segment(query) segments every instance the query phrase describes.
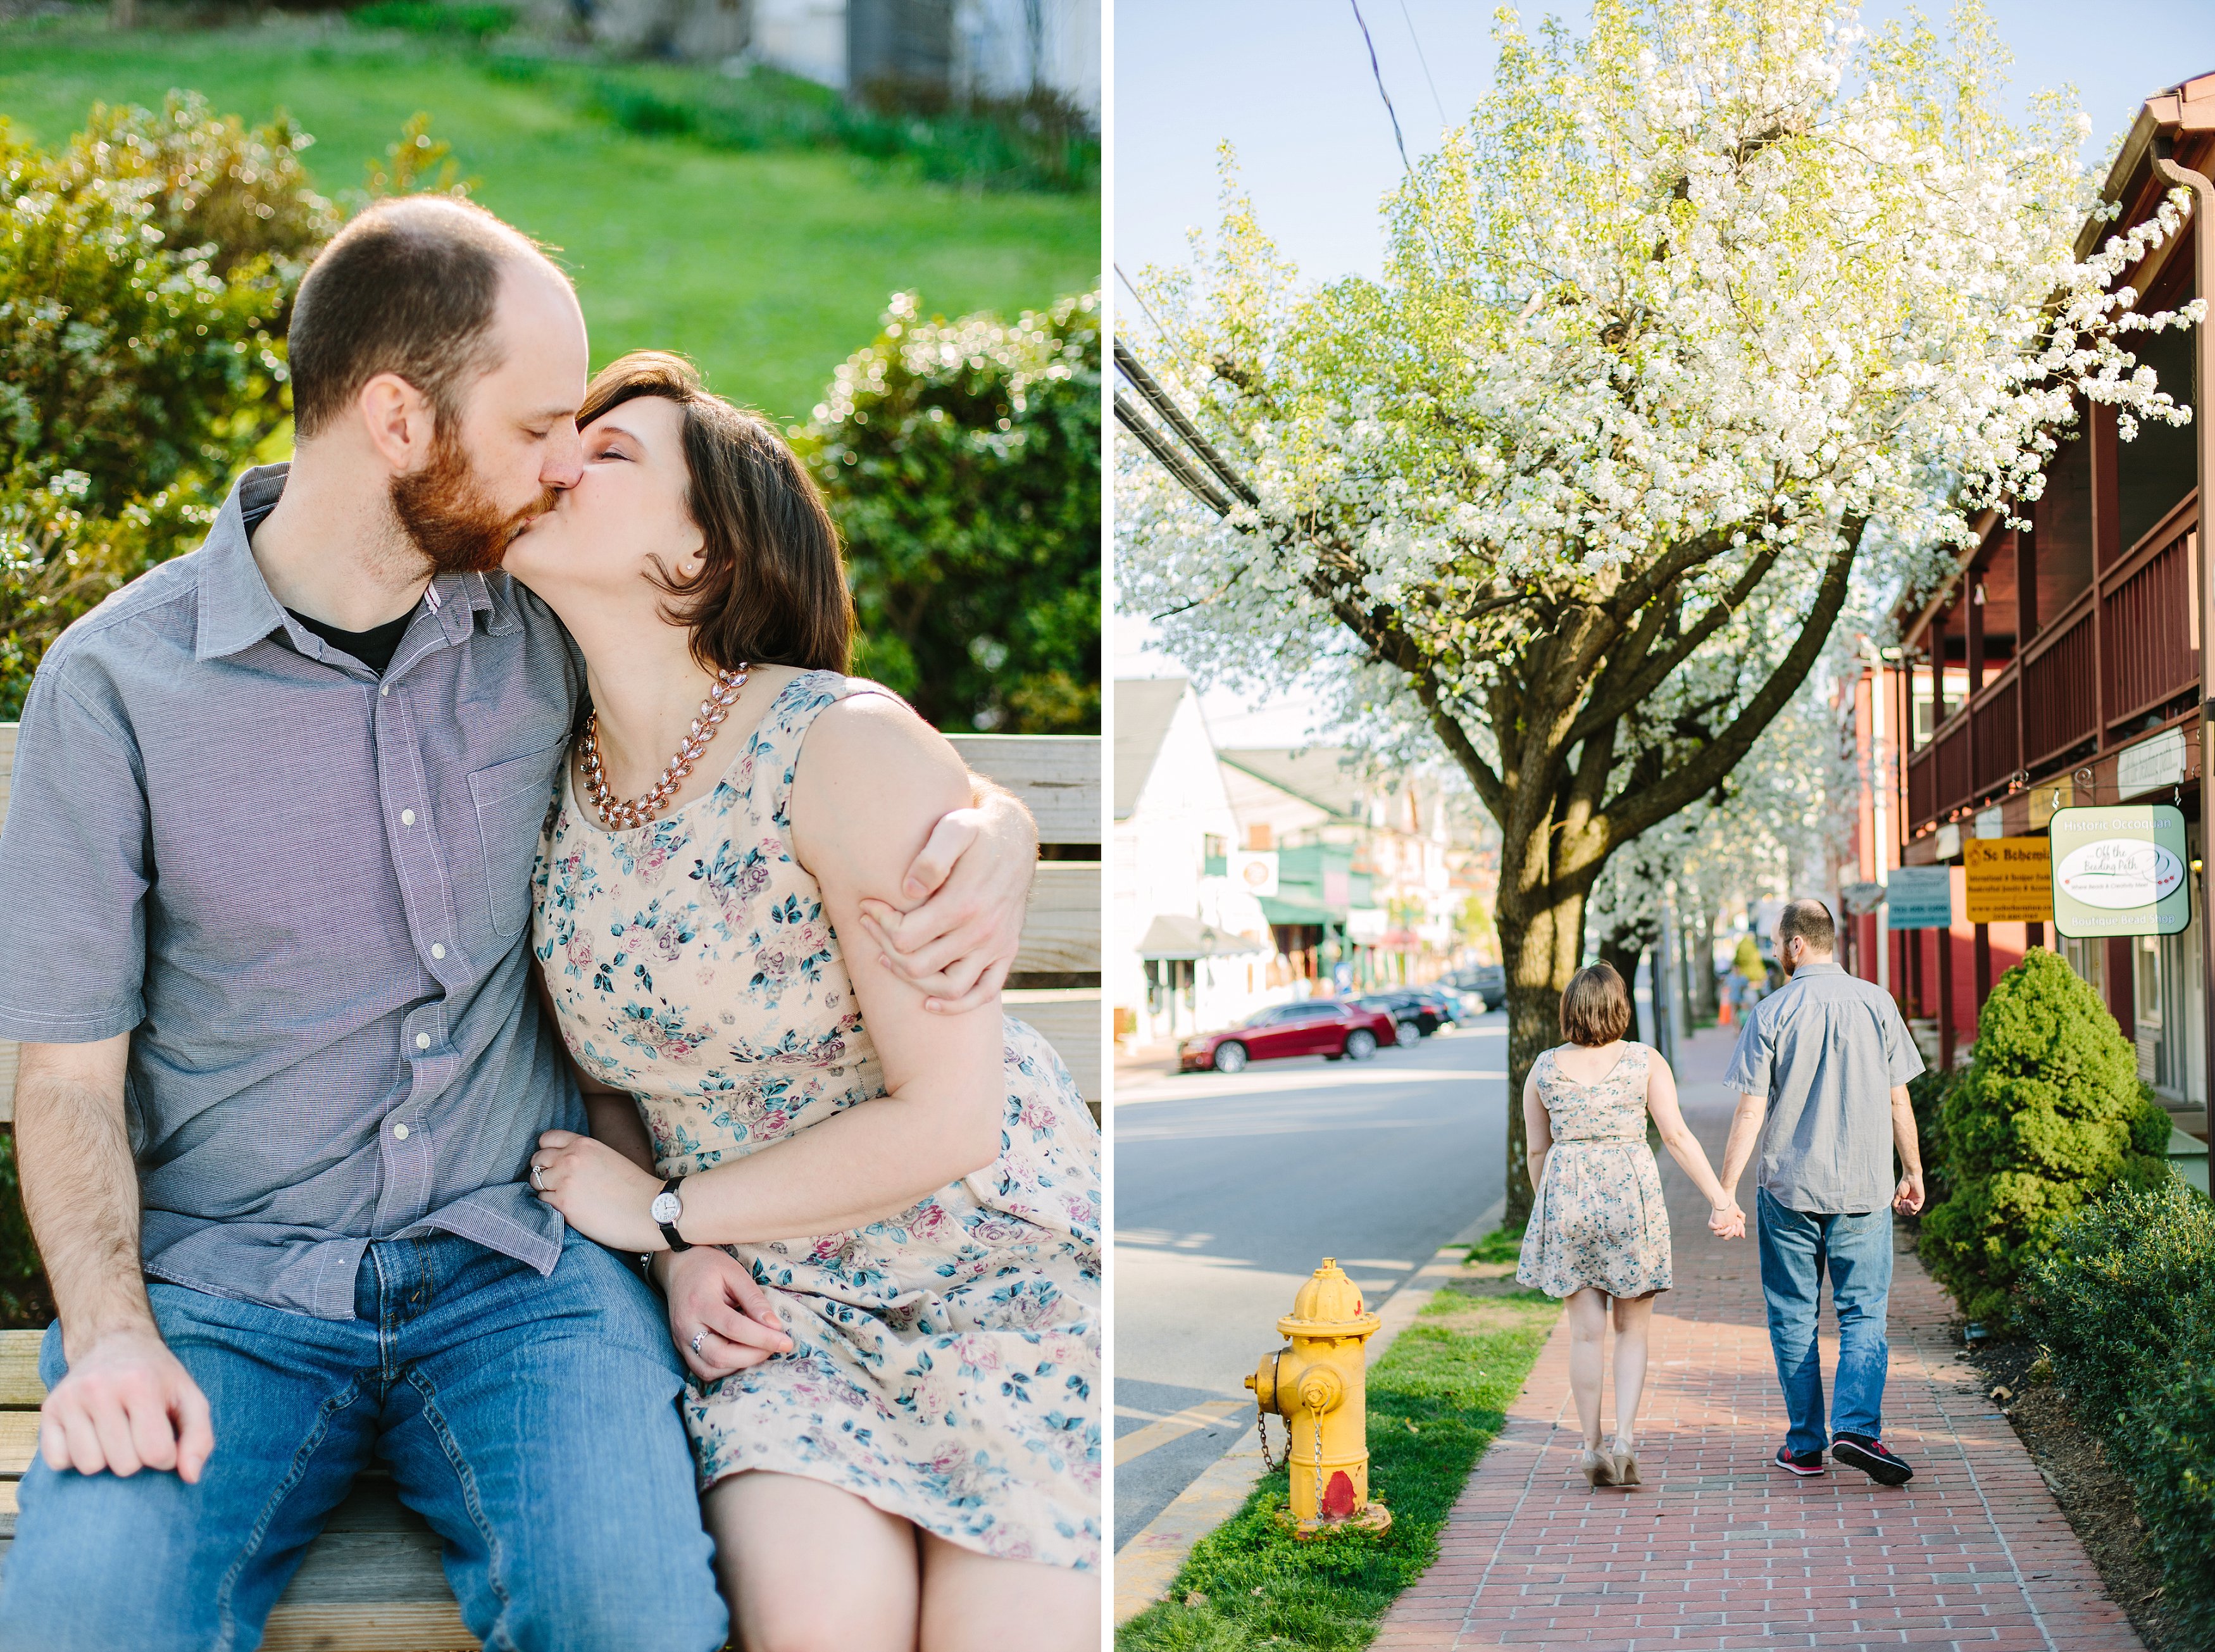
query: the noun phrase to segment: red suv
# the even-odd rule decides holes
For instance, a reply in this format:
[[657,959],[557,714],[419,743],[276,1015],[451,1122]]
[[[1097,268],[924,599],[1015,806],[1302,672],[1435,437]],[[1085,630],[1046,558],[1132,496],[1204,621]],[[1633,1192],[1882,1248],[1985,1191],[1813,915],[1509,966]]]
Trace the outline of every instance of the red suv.
[[1255,1014],[1239,1029],[1187,1039],[1180,1047],[1180,1070],[1237,1073],[1252,1059],[1321,1054],[1331,1059],[1367,1059],[1381,1047],[1395,1043],[1395,1023],[1390,1016],[1346,1000],[1315,999],[1269,1007]]

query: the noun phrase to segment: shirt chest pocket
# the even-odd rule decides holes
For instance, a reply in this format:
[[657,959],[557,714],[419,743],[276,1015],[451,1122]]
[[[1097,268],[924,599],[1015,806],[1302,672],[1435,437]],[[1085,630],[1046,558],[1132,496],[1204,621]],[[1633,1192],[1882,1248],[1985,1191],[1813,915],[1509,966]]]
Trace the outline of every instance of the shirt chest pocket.
[[554,796],[555,783],[567,745],[558,744],[468,774],[481,856],[482,898],[494,932],[506,937],[519,934],[528,923],[535,854],[541,831]]

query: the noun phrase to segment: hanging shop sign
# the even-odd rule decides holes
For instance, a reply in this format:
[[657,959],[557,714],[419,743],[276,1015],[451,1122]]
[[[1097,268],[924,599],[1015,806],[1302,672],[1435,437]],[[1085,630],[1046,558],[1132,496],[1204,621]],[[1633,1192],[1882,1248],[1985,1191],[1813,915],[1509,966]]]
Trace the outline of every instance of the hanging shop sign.
[[1228,857],[1228,874],[1235,886],[1256,897],[1277,897],[1279,894],[1279,857],[1276,851],[1232,851]]
[[1890,871],[1887,886],[1887,926],[1893,930],[1947,929],[1952,923],[1952,869],[1943,865],[1929,867],[1901,867]]
[[1960,852],[1961,837],[1959,823],[1948,823],[1939,827],[1936,835],[1934,849],[1936,858],[1941,862],[1951,862],[1958,859]]
[[2169,729],[2120,752],[2116,763],[2116,793],[2125,800],[2159,788],[2174,786],[2187,777],[2188,761],[2185,731],[2181,728]]
[[2000,806],[1995,805],[1978,813],[1974,817],[1974,838],[1978,839],[1998,839],[2004,835],[2003,815],[2003,812]]
[[2189,853],[2184,815],[2171,804],[2121,804],[2057,810],[2051,821],[2052,897],[2055,928],[2065,937],[2170,935],[2185,930],[2190,920]]
[[1967,918],[1971,924],[2051,922],[2054,915],[2049,838],[1994,837],[1969,839],[1963,844]]

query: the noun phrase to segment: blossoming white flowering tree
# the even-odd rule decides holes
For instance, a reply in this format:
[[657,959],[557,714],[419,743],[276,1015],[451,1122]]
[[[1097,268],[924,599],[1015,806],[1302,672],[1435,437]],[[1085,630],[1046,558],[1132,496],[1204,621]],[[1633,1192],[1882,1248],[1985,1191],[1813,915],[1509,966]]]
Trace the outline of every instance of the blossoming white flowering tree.
[[[1157,617],[1169,647],[1194,668],[1232,679],[1283,679],[1338,654],[1377,709],[1377,683],[1460,763],[1504,834],[1498,920],[1509,977],[1511,1096],[1555,1033],[1555,997],[1582,957],[1586,897],[1613,851],[1718,788],[1799,687],[1858,584],[1895,580],[1913,556],[1963,544],[1983,508],[2028,495],[2081,396],[2117,404],[2126,435],[2139,416],[2184,417],[2123,347],[2131,329],[2175,319],[2140,315],[2121,275],[2179,222],[2177,204],[2082,264],[2071,249],[2091,194],[2074,156],[2084,128],[2048,100],[2020,131],[1994,107],[1997,47],[1979,11],[1958,11],[1950,46],[1924,30],[1863,39],[1849,0],[1595,0],[1589,35],[1522,34],[1503,12],[1496,93],[1388,200],[1385,274],[1304,291],[1233,190],[1213,254],[1140,282],[1154,330],[1139,347],[1181,408],[1250,487],[1218,519],[1132,444],[1123,444],[1118,571],[1125,608]],[[1519,1108],[1509,1108],[1509,1220],[1529,1205]]]

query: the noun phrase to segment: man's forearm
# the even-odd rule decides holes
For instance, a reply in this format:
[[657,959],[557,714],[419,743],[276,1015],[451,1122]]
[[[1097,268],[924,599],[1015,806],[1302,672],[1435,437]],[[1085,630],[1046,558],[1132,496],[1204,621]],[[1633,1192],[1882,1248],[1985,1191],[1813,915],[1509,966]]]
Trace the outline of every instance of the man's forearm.
[[1918,1178],[1923,1173],[1919,1148],[1919,1135],[1911,1099],[1905,1086],[1896,1086],[1891,1101],[1896,1148],[1905,1175]]
[[1760,1097],[1742,1095],[1739,1108],[1734,1114],[1727,1140],[1721,1183],[1725,1193],[1735,1201],[1737,1187],[1756,1149],[1766,1106]]
[[71,1073],[40,1070],[28,1051],[15,1102],[15,1130],[22,1199],[57,1305],[70,1355],[112,1331],[151,1330],[154,1323],[142,1273],[138,1182],[129,1145],[120,1078],[113,1089]]

